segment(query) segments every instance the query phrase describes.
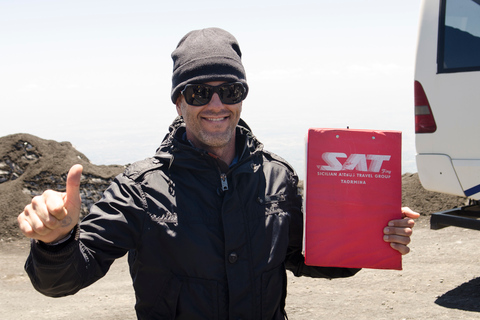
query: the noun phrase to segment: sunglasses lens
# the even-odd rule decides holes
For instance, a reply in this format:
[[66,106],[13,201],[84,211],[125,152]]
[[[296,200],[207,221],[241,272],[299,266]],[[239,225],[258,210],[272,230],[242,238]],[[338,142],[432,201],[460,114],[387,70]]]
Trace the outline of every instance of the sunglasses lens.
[[226,84],[219,86],[219,90],[218,88],[220,98],[223,103],[228,104],[234,104],[238,103],[242,101],[244,97],[245,90],[242,84],[238,83],[234,83],[232,84]]
[[213,87],[203,85],[201,84],[197,85],[188,85],[183,92],[186,102],[191,105],[197,106],[201,106],[207,104],[210,100],[213,94],[213,90],[210,89]]
[[244,99],[245,91],[244,86],[240,83],[229,83],[216,86],[212,86],[204,84],[192,84],[186,86],[182,93],[185,98],[186,102],[190,105],[197,106],[201,106],[205,105],[209,103],[212,97],[215,92],[219,95],[220,100],[225,104],[235,104],[240,102]]

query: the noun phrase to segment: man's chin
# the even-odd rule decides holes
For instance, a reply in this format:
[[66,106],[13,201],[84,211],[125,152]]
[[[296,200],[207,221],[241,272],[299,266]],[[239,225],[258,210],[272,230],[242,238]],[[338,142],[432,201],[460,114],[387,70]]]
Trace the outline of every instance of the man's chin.
[[223,132],[219,133],[203,133],[202,136],[202,143],[206,146],[216,148],[220,148],[224,147],[228,145],[232,139],[232,134]]

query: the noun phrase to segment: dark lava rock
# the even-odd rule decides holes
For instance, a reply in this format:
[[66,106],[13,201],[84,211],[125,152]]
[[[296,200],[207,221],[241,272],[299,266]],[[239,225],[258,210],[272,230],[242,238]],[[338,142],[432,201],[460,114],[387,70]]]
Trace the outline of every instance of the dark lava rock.
[[86,156],[78,151],[68,142],[58,142],[51,140],[45,140],[29,134],[15,134],[0,138],[0,238],[5,240],[18,238],[22,236],[17,226],[17,216],[31,200],[34,196],[42,194],[45,190],[50,189],[58,191],[65,191],[66,177],[71,165],[80,164],[84,167],[80,189],[82,200],[82,216],[86,215],[91,205],[100,199],[104,191],[109,185],[115,176],[123,172],[126,167],[119,165],[93,165]]

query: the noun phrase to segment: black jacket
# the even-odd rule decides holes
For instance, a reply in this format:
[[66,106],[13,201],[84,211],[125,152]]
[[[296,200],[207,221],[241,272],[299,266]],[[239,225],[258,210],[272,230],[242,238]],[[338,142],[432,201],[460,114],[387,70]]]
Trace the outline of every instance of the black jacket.
[[62,296],[72,294],[96,281],[106,273],[113,261],[128,252],[130,269],[137,300],[135,308],[139,319],[283,319],[286,293],[286,268],[298,276],[305,275],[316,277],[343,277],[355,274],[357,269],[307,267],[304,263],[302,252],[303,225],[302,200],[297,191],[297,178],[292,168],[281,158],[264,150],[243,121],[237,126],[237,148],[238,162],[227,169],[218,160],[204,151],[192,147],[182,139],[185,130],[182,118],[177,118],[154,157],[133,164],[106,189],[102,199],[92,207],[91,212],[80,224],[79,235],[53,249],[41,243],[33,243],[26,269],[36,289],[49,296]]

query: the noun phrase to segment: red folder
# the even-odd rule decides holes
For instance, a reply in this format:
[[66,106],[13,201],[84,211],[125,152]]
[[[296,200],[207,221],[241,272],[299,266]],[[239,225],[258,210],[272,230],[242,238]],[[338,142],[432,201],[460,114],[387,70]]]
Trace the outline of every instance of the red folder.
[[307,265],[358,268],[389,269],[402,270],[401,254],[383,240],[383,230],[391,219],[402,219],[401,206],[401,131],[389,131],[341,129],[310,129],[307,138],[307,156],[305,210],[305,256]]

